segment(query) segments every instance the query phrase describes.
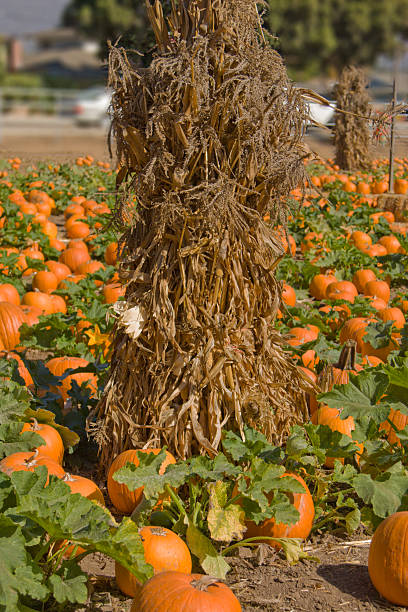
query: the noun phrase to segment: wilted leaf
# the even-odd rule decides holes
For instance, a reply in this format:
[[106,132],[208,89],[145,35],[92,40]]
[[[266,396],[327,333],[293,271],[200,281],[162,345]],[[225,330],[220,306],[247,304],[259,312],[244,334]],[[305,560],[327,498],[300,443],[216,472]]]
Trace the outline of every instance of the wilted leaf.
[[221,481],[208,484],[209,494],[209,509],[207,517],[208,526],[212,539],[217,541],[228,542],[234,539],[241,539],[246,530],[245,517],[242,507],[236,504],[232,504],[228,505],[228,493],[229,489],[228,484]]
[[190,522],[187,529],[186,537],[188,546],[193,555],[197,557],[203,570],[209,575],[222,579],[224,579],[230,569],[230,567],[222,555],[219,554],[209,538],[204,535],[197,527]]

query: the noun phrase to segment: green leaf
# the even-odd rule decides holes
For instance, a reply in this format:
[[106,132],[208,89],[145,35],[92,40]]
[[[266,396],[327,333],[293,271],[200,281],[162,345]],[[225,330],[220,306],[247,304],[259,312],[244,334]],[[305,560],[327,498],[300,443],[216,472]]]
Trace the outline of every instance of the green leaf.
[[87,576],[78,565],[76,561],[68,561],[63,563],[57,574],[52,574],[48,579],[47,583],[56,601],[61,604],[66,603],[85,603],[88,597],[87,580]]
[[234,539],[241,539],[246,530],[245,519],[245,515],[241,506],[234,504],[228,505],[228,493],[230,488],[227,483],[220,481],[208,484],[209,496],[209,509],[207,517],[207,521],[210,534],[213,540],[224,542],[229,542]]
[[44,487],[44,480],[47,474],[46,468],[39,467],[33,473],[15,472],[10,476],[16,491],[18,505],[12,512],[30,519],[42,527],[49,535],[52,540],[66,539],[87,549],[103,552],[117,561],[143,582],[153,574],[152,567],[145,562],[144,551],[137,526],[130,518],[126,517],[118,525],[109,511],[79,494],[72,494],[69,487],[62,481],[52,475],[48,486]]
[[16,452],[23,452],[30,451],[45,444],[43,438],[34,432],[27,431],[22,434],[20,433],[24,423],[12,422],[12,423],[0,425],[0,458],[2,458]]
[[390,344],[391,338],[391,334],[393,325],[393,321],[385,322],[379,321],[377,322],[369,323],[366,328],[366,332],[363,338],[364,342],[368,343],[375,349],[379,349],[384,348]]
[[63,441],[65,449],[72,448],[78,444],[80,438],[75,432],[60,424],[55,422],[55,414],[48,410],[41,408],[34,410],[31,407],[25,410],[25,416],[28,420],[35,418],[38,423],[47,424],[54,427],[60,435]]
[[360,511],[358,508],[354,508],[353,510],[348,513],[345,517],[345,522],[347,531],[350,535],[355,531],[357,530],[360,524],[361,520],[361,516]]
[[0,610],[7,612],[21,611],[21,597],[28,596],[43,602],[48,598],[49,592],[46,586],[42,584],[43,574],[39,566],[34,563],[25,548],[25,540],[21,530],[10,518],[0,514]]
[[374,512],[378,517],[384,518],[398,511],[403,497],[408,492],[408,479],[406,474],[390,473],[388,472],[383,475],[384,480],[374,480],[367,474],[359,474],[353,480],[353,485],[358,496],[367,504],[371,504]]
[[224,580],[230,568],[230,567],[222,555],[219,554],[209,538],[204,535],[195,525],[189,522],[187,529],[186,537],[188,546],[193,555],[197,557],[202,568],[207,574]]

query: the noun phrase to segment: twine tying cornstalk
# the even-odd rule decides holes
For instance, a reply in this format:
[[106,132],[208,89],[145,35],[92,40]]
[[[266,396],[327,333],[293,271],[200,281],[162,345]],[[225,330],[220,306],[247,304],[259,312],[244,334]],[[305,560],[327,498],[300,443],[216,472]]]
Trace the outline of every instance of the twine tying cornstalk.
[[[303,135],[308,111],[302,96],[288,79],[281,57],[261,40],[256,4],[243,0],[182,0],[177,6],[174,0],[167,25],[159,1],[145,3],[156,38],[158,53],[148,69],[135,68],[124,49],[110,48],[109,69],[113,115],[112,132],[117,145],[119,194],[114,221],[122,228],[120,275],[126,286],[126,297],[115,322],[110,378],[103,397],[89,421],[101,449],[103,464],[123,449],[165,446],[182,458],[197,452],[217,453],[223,428],[234,428],[244,436],[244,425],[260,428],[270,440],[281,441],[293,424],[306,418],[305,391],[311,386],[282,348],[282,338],[272,326],[280,304],[280,287],[273,272],[284,253],[281,228],[286,226],[289,191],[305,184]],[[265,223],[264,214],[270,213],[271,223]]]

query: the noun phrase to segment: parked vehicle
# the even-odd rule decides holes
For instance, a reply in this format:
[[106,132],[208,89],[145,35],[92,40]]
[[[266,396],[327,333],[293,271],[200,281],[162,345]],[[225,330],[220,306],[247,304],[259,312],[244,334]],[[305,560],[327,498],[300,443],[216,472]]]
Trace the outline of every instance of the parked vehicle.
[[111,100],[111,92],[103,87],[98,88],[94,87],[85,91],[79,95],[75,102],[74,109],[75,120],[78,125],[106,125],[109,121],[109,108]]
[[308,102],[309,108],[309,114],[310,120],[308,126],[313,125],[314,121],[315,122],[328,127],[333,127],[335,123],[335,113],[336,101],[329,100],[331,106],[326,106],[317,102]]

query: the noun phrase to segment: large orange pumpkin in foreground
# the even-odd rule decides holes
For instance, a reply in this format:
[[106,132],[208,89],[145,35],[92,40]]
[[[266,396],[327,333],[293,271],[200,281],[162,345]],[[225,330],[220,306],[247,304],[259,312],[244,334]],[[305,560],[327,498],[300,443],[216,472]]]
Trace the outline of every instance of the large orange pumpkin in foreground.
[[375,532],[370,545],[368,560],[368,569],[371,581],[379,593],[390,602],[402,606],[408,606],[408,573],[407,569],[408,539],[408,511],[395,513],[387,518],[380,524]]
[[[291,502],[298,511],[300,515],[299,519],[296,524],[289,525],[282,523],[276,523],[275,518],[270,518],[257,525],[253,522],[249,521],[247,527],[245,538],[255,537],[259,537],[261,542],[263,537],[270,537],[281,538],[285,537],[296,538],[307,538],[311,530],[315,514],[315,510],[312,496],[304,480],[298,475],[291,473],[285,473],[281,477],[290,477],[295,479],[303,485],[305,493],[288,493]],[[279,547],[279,544],[269,540],[263,540],[268,544],[275,547]],[[273,497],[273,491],[267,496],[271,500]]]
[[242,612],[241,605],[229,587],[215,578],[198,574],[186,574],[171,571],[158,574],[147,581],[134,600],[130,612],[154,612],[158,611],[173,612]]
[[[138,452],[147,453],[159,454],[161,449],[144,449],[140,450],[127,450],[118,455],[112,463],[108,473],[107,482],[107,487],[110,499],[117,510],[124,513],[131,513],[141,501],[143,490],[143,486],[131,492],[126,485],[117,482],[112,478],[116,471],[125,466],[129,462],[139,466]],[[174,456],[166,450],[166,457],[161,466],[160,470],[160,474],[164,474],[167,465],[176,463]]]
[[[170,530],[162,527],[146,526],[139,530],[140,536],[142,540],[144,551],[145,561],[153,566],[155,575],[165,571],[175,571],[190,574],[192,569],[192,562],[190,552],[184,541],[176,534]],[[115,564],[115,575],[118,587],[124,593],[134,598],[142,586],[135,576],[117,562]]]

